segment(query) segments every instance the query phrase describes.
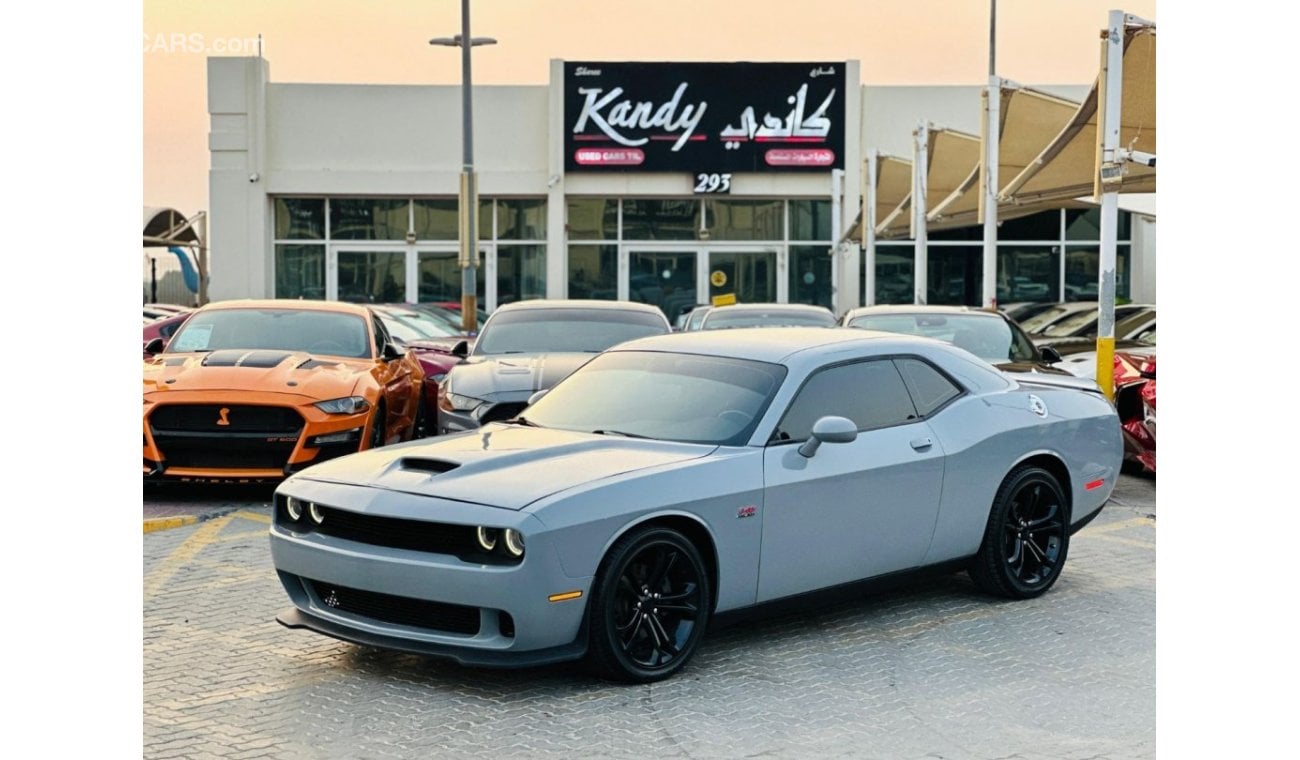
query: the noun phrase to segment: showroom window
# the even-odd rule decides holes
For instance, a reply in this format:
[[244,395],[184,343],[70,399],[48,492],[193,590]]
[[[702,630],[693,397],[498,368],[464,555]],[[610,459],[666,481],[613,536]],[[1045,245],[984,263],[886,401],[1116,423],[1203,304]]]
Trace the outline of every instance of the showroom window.
[[[459,301],[461,297],[461,271],[458,261],[459,207],[457,198],[334,197],[330,198],[274,197],[274,297],[331,299],[366,303]],[[483,198],[478,209],[480,265],[477,271],[478,295],[485,307],[520,299],[544,297],[546,290],[546,200],[541,198]]]
[[[1095,300],[1097,296],[1097,273],[1100,245],[1100,209],[1057,209],[999,223],[996,296],[998,302]],[[934,304],[961,304],[973,306],[982,305],[982,226],[970,226],[956,229],[935,231],[928,233],[927,301]],[[913,303],[914,243],[910,240],[877,241],[875,304]],[[1129,298],[1132,213],[1120,210],[1117,228],[1117,299]],[[866,256],[862,257],[858,277],[865,277]],[[861,301],[865,303],[865,289]]]

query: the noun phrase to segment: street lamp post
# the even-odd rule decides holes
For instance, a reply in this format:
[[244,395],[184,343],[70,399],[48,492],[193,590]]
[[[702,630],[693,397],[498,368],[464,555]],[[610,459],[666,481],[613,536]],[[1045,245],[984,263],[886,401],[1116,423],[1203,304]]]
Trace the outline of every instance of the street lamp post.
[[459,208],[460,243],[459,262],[462,272],[462,326],[466,333],[477,331],[477,305],[476,278],[478,263],[477,219],[478,201],[477,185],[473,164],[471,48],[475,46],[495,44],[496,39],[483,37],[475,38],[470,36],[469,0],[461,0],[462,33],[450,38],[432,38],[428,44],[462,48],[462,107],[463,167],[460,179]]

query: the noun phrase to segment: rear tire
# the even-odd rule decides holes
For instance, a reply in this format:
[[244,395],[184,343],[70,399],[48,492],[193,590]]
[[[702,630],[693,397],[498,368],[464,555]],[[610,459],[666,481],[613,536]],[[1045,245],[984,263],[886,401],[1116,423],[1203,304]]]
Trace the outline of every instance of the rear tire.
[[587,662],[598,675],[615,681],[646,683],[665,679],[683,668],[695,652],[705,632],[712,605],[711,576],[696,546],[680,532],[664,527],[649,526],[631,532],[617,541],[603,560],[595,582],[588,621],[590,648]]
[[1053,585],[1061,573],[1069,547],[1068,503],[1060,484],[1049,471],[1033,466],[1021,466],[1008,475],[999,489],[992,507],[981,547],[969,571],[977,587],[990,594],[1016,599],[1026,599],[1040,596]]

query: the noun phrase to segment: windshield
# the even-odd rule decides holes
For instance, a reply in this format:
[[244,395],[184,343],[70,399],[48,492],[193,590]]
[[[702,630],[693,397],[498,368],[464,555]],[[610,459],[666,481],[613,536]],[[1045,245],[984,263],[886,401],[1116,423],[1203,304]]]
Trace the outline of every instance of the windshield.
[[390,311],[384,310],[377,313],[390,335],[400,342],[405,343],[415,340],[431,339],[454,336],[459,334],[443,321],[429,314],[415,311]]
[[720,308],[711,311],[704,320],[701,330],[749,327],[772,326],[833,326],[835,321],[834,316],[828,312],[824,314],[815,311],[803,310],[788,310],[774,309],[768,310]]
[[1074,312],[1076,307],[1066,305],[1049,308],[1020,322],[1021,328],[1026,332],[1032,334],[1037,332],[1046,326],[1066,315]]
[[621,351],[600,355],[555,386],[550,392],[523,413],[528,423],[550,428],[713,445],[745,445],[787,373],[783,366],[754,361],[698,355],[639,351]]
[[686,328],[687,331],[691,331],[698,330],[704,318],[712,308],[710,307],[698,307],[691,312]]
[[1021,331],[1013,329],[1008,320],[992,315],[970,314],[883,314],[858,317],[850,322],[849,326],[935,338],[956,345],[991,363],[1005,363],[1011,361],[1038,361],[1038,354],[1030,340]]
[[370,358],[372,354],[366,321],[358,315],[302,309],[275,309],[237,308],[195,312],[167,346],[166,353],[201,352],[230,349],[299,351],[353,358]]
[[632,339],[671,332],[662,315],[651,312],[607,309],[557,308],[533,308],[495,313],[484,326],[475,346],[474,356],[515,353],[575,352],[599,353],[612,346]]

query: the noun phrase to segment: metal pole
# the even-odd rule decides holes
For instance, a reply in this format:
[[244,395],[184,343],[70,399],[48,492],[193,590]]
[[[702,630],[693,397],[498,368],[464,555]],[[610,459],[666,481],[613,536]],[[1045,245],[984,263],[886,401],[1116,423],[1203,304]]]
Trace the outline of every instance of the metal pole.
[[876,237],[875,230],[877,222],[877,192],[878,150],[870,149],[867,156],[864,211],[863,215],[864,223],[863,237],[865,262],[864,268],[863,305],[874,305],[876,292]]
[[1001,83],[996,74],[996,16],[997,0],[991,0],[989,40],[989,61],[988,86],[985,97],[984,145],[981,182],[982,193],[980,209],[983,223],[983,254],[982,305],[989,309],[996,309],[997,247],[997,204],[1000,132],[1000,98]]
[[928,242],[926,217],[927,209],[928,179],[928,122],[922,121],[914,132],[913,160],[912,207],[912,233],[914,240],[914,303],[923,305],[927,303],[928,276]]
[[476,280],[478,261],[477,229],[478,225],[477,214],[478,208],[477,187],[473,164],[472,95],[471,50],[473,45],[470,30],[469,0],[461,0],[462,32],[460,42],[462,49],[462,67],[463,171],[460,186],[460,198],[462,223],[460,233],[460,264],[462,268],[462,328],[467,333],[477,332],[477,303]]
[[1101,243],[1099,269],[1099,317],[1097,337],[1097,381],[1107,398],[1114,398],[1114,311],[1116,292],[1116,268],[1118,193],[1120,188],[1122,164],[1118,154],[1121,119],[1123,41],[1125,13],[1112,9],[1103,43],[1102,91],[1099,98],[1102,111],[1099,117],[1101,143],[1097,171],[1097,188],[1101,194]]
[[208,225],[206,212],[198,212],[198,231],[199,244],[197,248],[198,277],[199,281],[198,305],[202,306],[208,304]]
[[151,273],[151,288],[150,303],[157,303],[157,286],[156,263],[156,258],[150,255]]

